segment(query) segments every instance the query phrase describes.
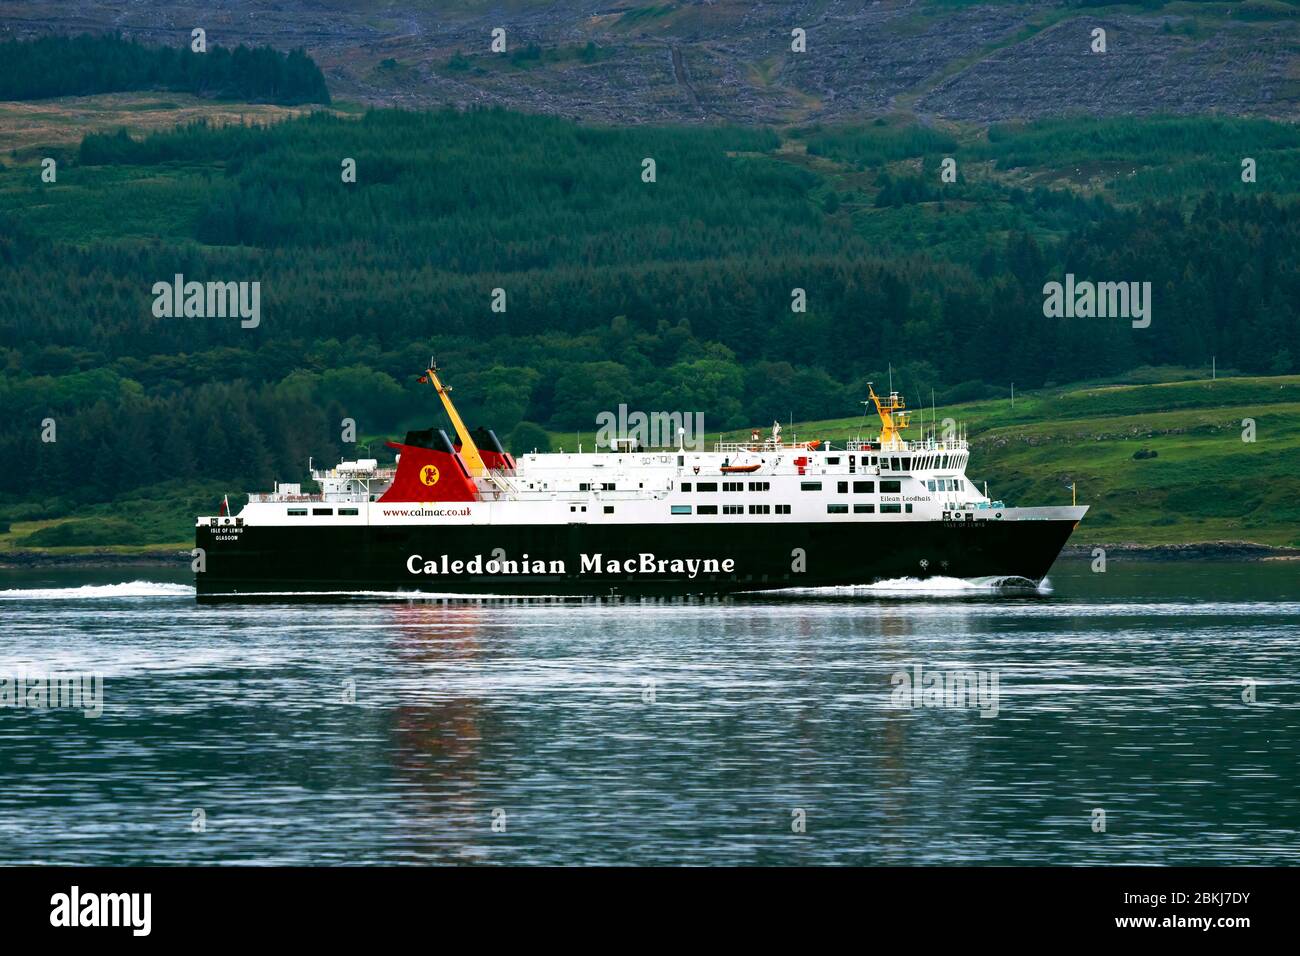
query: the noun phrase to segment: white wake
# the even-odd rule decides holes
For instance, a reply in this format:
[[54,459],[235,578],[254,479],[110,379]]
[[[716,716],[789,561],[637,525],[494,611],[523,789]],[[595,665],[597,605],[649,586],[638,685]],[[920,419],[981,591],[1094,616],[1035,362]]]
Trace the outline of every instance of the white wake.
[[193,586],[180,584],[144,581],[133,581],[116,584],[58,588],[27,588],[0,590],[0,600],[73,600],[132,597],[179,597],[192,598],[196,592]]
[[1038,584],[1027,578],[1006,575],[971,578],[937,576],[925,578],[902,577],[867,584],[773,589],[770,593],[843,595],[928,597],[945,596],[966,596],[997,593],[1025,593],[1050,594],[1052,590],[1049,579],[1045,578]]

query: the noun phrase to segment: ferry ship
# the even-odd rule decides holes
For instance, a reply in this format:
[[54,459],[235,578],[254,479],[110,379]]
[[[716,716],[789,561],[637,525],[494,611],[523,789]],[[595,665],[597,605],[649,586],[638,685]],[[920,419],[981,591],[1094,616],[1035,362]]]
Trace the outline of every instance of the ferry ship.
[[966,475],[970,448],[964,438],[905,440],[910,414],[896,391],[881,399],[869,385],[869,401],[881,423],[874,440],[785,442],[779,426],[748,441],[716,443],[711,451],[679,447],[651,448],[623,439],[589,452],[508,454],[491,429],[467,429],[432,361],[419,380],[434,387],[456,435],[434,426],[387,443],[397,454],[394,468],[369,457],[310,472],[319,490],[304,494],[300,484],[277,484],[273,493],[252,493],[240,513],[198,517],[193,561],[199,599],[370,592],[442,595],[681,595],[860,585],[901,578],[990,578],[1039,584],[1088,508],[1082,506],[1010,507],[981,493]]

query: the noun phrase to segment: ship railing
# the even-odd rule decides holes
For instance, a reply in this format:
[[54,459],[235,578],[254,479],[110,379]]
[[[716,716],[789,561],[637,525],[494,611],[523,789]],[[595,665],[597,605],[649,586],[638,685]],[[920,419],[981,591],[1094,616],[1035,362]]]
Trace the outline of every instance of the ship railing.
[[328,470],[315,469],[311,472],[313,480],[319,481],[326,478],[333,479],[347,479],[365,481],[378,481],[391,480],[396,475],[396,469],[352,470],[342,470],[333,468]]
[[520,495],[519,489],[513,481],[505,475],[491,470],[486,470],[483,477],[490,486],[493,500],[508,499],[517,499]]
[[806,450],[806,443],[788,443],[774,442],[770,440],[766,440],[743,442],[714,442],[714,452],[738,453],[749,452],[756,453],[784,451]]
[[[935,440],[927,440],[917,441],[899,441],[882,450],[892,452],[965,451],[969,449],[969,442],[963,439]],[[844,450],[851,451],[882,451],[878,442],[854,441],[847,441],[844,446]]]
[[308,494],[260,493],[249,493],[248,498],[249,503],[348,503],[365,502],[369,500],[369,495],[361,490],[357,492],[338,492],[326,494],[320,493]]
[[[768,440],[753,442],[715,442],[713,451],[727,453],[791,451],[807,450],[808,443],[803,442],[787,444]],[[966,451],[969,447],[968,441],[960,439],[900,441],[884,450],[893,452],[954,451]],[[851,440],[839,445],[828,441],[819,443],[817,451],[880,451],[879,442]]]

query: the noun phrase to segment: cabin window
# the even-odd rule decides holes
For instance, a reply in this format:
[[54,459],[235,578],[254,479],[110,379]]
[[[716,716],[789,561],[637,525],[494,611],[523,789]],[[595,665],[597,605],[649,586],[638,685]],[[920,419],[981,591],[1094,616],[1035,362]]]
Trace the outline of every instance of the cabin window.
[[612,491],[616,490],[616,483],[605,483],[600,487],[604,490],[608,491]]
[[698,482],[696,485],[696,491],[701,493],[716,492],[718,490],[716,482]]
[[750,491],[760,491],[765,492],[770,489],[770,483],[765,481],[760,482],[750,481],[748,487]]
[[740,492],[744,490],[744,482],[724,482],[722,488],[724,492]]
[[579,483],[579,491],[590,491],[590,483]]
[[913,504],[909,503],[908,502],[905,506],[905,512],[909,514],[913,512]]
[[841,481],[837,483],[837,492],[843,494],[848,493],[849,482],[845,481]]
[[751,504],[749,507],[749,514],[770,514],[770,505],[764,505]]
[[896,514],[901,513],[901,505],[897,504],[882,504],[880,507],[880,513]]
[[818,491],[822,490],[822,483],[819,481],[806,481],[801,483],[801,491]]
[[684,492],[690,492],[692,489],[692,482],[681,482],[681,490]]
[[289,516],[305,516],[308,511],[304,508],[291,508],[286,511]]
[[775,513],[780,514],[791,514],[791,506],[787,504],[779,504],[775,506]]
[[831,514],[848,514],[848,504],[827,504],[827,512]]
[[676,515],[687,515],[692,513],[692,506],[688,505],[671,505],[671,514]]
[[702,515],[707,514],[717,514],[718,510],[716,505],[701,505],[697,507],[697,513]]
[[853,481],[853,489],[854,493],[874,493],[876,484],[872,481]]
[[858,514],[870,514],[875,512],[875,506],[871,504],[853,504],[853,513]]
[[340,508],[337,513],[341,516],[357,516],[359,513],[358,509],[354,508]]
[[880,492],[883,494],[896,494],[901,493],[901,480],[884,480],[880,482]]
[[614,506],[610,506],[606,505],[603,509],[603,513],[608,514],[613,514],[615,510]]
[[736,515],[743,514],[744,510],[744,505],[723,505],[723,513],[729,515]]
[[684,466],[684,456],[680,454],[677,458],[677,465],[680,467]]
[[313,508],[311,513],[315,516],[329,516],[333,514],[333,508]]
[[839,455],[834,457],[828,457],[825,462],[829,465],[837,465],[840,463],[840,459]]

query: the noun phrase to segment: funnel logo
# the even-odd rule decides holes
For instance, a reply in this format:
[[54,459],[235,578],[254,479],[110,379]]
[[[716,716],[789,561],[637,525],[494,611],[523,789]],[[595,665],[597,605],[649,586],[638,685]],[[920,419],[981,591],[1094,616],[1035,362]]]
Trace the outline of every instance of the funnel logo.
[[438,482],[440,475],[438,468],[433,465],[426,465],[420,470],[419,477],[421,482],[427,486],[433,486]]

